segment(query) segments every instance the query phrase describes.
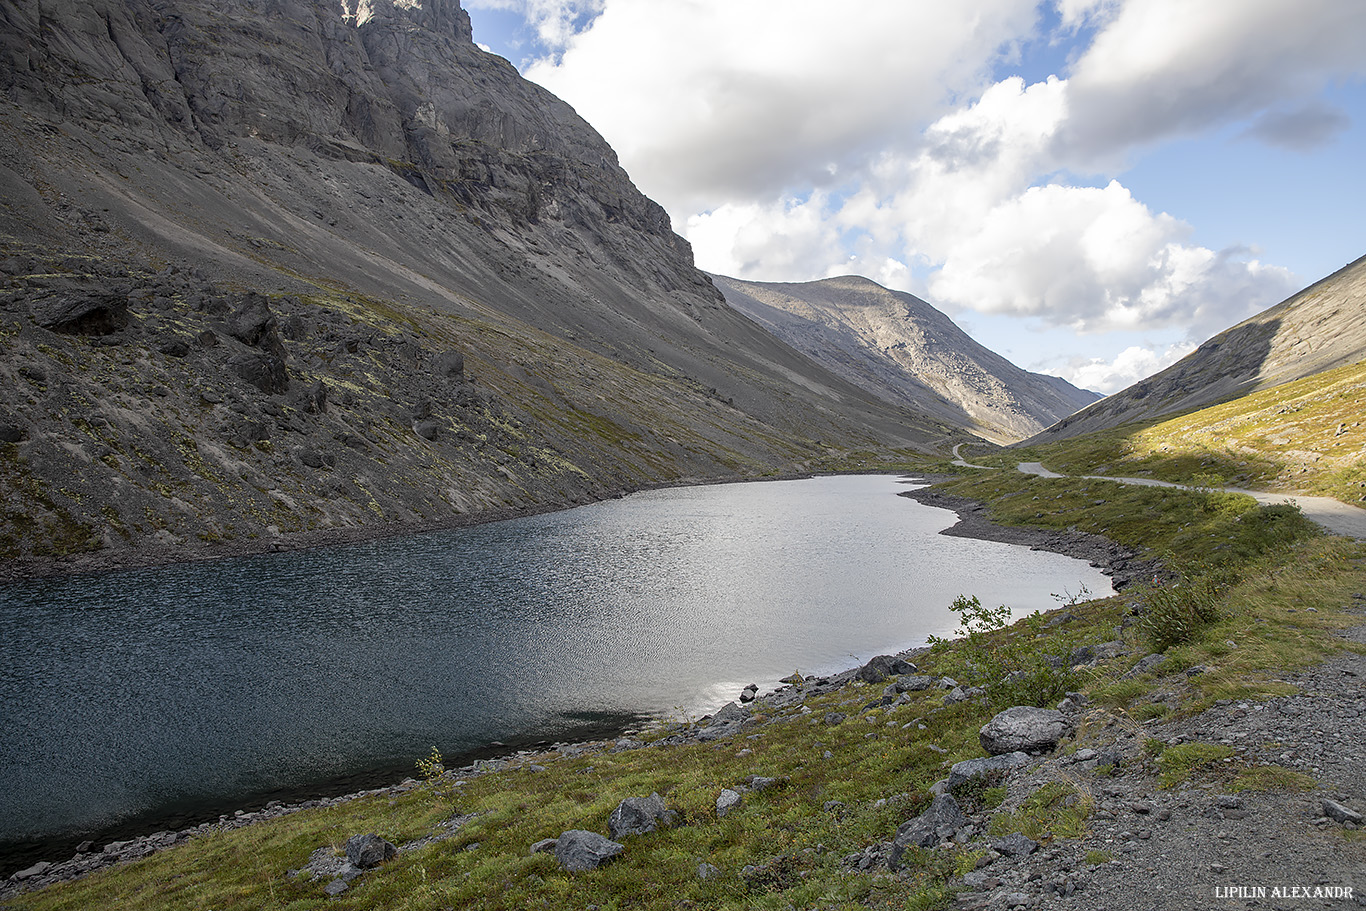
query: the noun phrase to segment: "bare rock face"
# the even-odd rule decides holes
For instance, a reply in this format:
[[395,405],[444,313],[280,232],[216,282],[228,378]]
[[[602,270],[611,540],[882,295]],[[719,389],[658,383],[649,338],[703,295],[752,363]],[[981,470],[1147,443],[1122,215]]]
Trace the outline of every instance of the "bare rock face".
[[43,561],[90,553],[121,554],[232,542],[268,548],[285,536],[443,523],[459,516],[568,505],[653,483],[799,469],[844,447],[929,447],[954,428],[879,400],[804,358],[728,308],[660,207],[635,189],[609,145],[568,106],[472,42],[469,20],[457,0],[8,0],[0,5],[0,378],[7,391],[0,487],[10,510],[0,520],[0,557]]
[[996,442],[1010,443],[1027,437],[1100,398],[1097,394],[1078,389],[1060,378],[1027,372],[974,341],[941,312],[913,295],[887,289],[865,278],[850,276],[803,283],[759,283],[718,276],[714,278],[730,306],[751,317],[788,343],[887,400],[928,410]]

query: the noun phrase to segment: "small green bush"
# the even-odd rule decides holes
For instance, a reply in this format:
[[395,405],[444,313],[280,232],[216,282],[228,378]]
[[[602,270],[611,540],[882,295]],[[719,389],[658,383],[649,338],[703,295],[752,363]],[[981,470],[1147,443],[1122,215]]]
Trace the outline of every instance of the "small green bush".
[[1173,646],[1191,642],[1204,628],[1225,617],[1220,596],[1220,586],[1209,577],[1199,577],[1168,585],[1145,585],[1139,595],[1142,606],[1140,629],[1143,636],[1155,651],[1162,652]]
[[[1011,613],[1009,607],[984,608],[977,596],[959,595],[949,608],[962,618],[958,633],[963,640],[957,652],[960,658],[956,671],[985,689],[994,702],[1045,707],[1057,703],[1069,691],[1077,688],[1080,679],[1076,670],[1070,666],[1066,648],[1056,654],[1044,650],[1043,641],[1060,644],[1055,638],[1041,639],[1035,637],[1042,631],[1042,615],[1037,612],[1023,619],[1012,628],[1008,628]],[[930,637],[931,644],[942,647],[946,640]]]

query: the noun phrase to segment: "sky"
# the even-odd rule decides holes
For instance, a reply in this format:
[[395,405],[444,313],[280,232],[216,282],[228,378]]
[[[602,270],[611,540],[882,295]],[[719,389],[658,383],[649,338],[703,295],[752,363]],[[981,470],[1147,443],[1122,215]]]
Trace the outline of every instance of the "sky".
[[974,338],[1020,365],[1104,393],[1114,392],[1172,363],[1210,337],[1366,254],[1366,0],[681,0],[465,0],[477,41],[574,106],[612,145],[637,187],[664,206],[704,270],[749,280],[786,282],[856,273],[921,297],[948,314]]

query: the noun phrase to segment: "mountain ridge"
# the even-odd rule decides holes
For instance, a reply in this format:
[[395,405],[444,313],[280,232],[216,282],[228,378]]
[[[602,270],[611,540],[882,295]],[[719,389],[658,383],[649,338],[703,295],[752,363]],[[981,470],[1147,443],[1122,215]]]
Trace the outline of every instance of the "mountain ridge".
[[1029,443],[1054,441],[1202,408],[1339,367],[1366,358],[1366,255],[1275,305],[1210,338],[1177,363],[1066,418],[1032,438]]
[[1030,373],[976,342],[940,311],[912,294],[890,290],[863,276],[844,276],[803,283],[750,282],[716,275],[712,277],[730,305],[760,323],[786,342],[887,401],[915,408],[966,426],[996,443],[1021,440],[1098,398],[1097,394],[1080,390],[1060,378]]
[[0,407],[0,551],[9,560],[58,560],[73,554],[127,554],[148,544],[194,551],[226,542],[263,550],[327,529],[414,527],[446,519],[570,505],[645,485],[807,471],[847,453],[931,449],[960,432],[948,423],[888,405],[806,359],[727,307],[660,207],[637,191],[607,143],[568,106],[472,43],[465,12],[455,0],[373,0],[342,5],[314,0],[2,0],[0,13],[0,305],[0,378],[15,395]]

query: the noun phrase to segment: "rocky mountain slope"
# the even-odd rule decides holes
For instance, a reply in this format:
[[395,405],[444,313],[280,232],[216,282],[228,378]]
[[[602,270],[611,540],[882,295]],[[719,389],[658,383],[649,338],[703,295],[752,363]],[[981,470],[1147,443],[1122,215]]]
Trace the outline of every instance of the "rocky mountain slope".
[[158,543],[183,556],[220,541],[261,548],[327,529],[392,528],[511,509],[548,508],[655,483],[799,470],[848,451],[930,446],[956,430],[944,419],[894,407],[803,357],[727,307],[659,206],[638,193],[603,139],[567,106],[473,44],[468,17],[454,0],[0,0],[0,382],[7,392],[0,404],[0,554],[10,562],[87,553],[140,553]]
[[1031,440],[1044,443],[1201,408],[1366,359],[1366,256],[1272,307],[1211,338],[1176,364],[1063,420]]
[[716,276],[714,280],[730,305],[770,330],[778,337],[852,382],[893,403],[933,414],[946,421],[966,426],[987,439],[1004,443],[1023,439],[1098,399],[1098,395],[1072,386],[1060,378],[1027,372],[975,342],[940,311],[911,294],[889,290],[865,278],[849,276],[804,283],[757,283]]

